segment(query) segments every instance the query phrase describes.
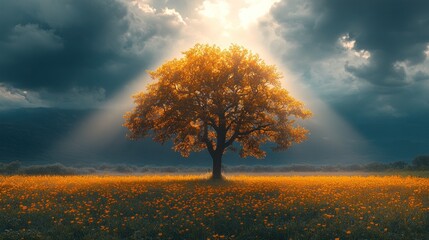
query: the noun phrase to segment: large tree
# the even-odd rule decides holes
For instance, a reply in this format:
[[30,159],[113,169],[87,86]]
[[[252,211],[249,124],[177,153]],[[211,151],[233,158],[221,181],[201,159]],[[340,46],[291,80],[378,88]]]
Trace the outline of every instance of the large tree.
[[221,178],[222,155],[229,149],[234,150],[239,144],[241,157],[252,156],[258,158],[265,158],[266,152],[261,149],[261,145],[267,142],[274,142],[273,151],[285,150],[290,147],[293,142],[299,143],[306,139],[308,131],[296,123],[296,119],[304,119],[310,116],[311,112],[304,108],[303,104],[289,95],[288,91],[282,88],[279,80],[281,76],[274,66],[268,65],[255,54],[244,48],[233,44],[227,49],[222,49],[216,46],[198,44],[184,53],[184,57],[166,62],[156,70],[148,72],[155,82],[149,85],[145,92],[141,92],[133,96],[136,106],[131,112],[126,113],[124,126],[130,130],[129,138],[134,139],[150,136],[157,142],[164,143],[171,139],[174,145],[173,149],[186,158],[192,153],[207,149],[213,161],[213,179]]

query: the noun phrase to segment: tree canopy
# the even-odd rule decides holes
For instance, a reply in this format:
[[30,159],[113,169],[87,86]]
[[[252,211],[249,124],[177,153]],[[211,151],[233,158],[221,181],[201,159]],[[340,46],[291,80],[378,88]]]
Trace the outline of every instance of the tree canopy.
[[197,44],[192,48],[184,52],[182,58],[170,60],[154,71],[148,71],[154,82],[147,86],[147,90],[134,95],[135,108],[124,116],[125,120],[124,126],[130,130],[129,137],[135,139],[150,136],[157,142],[164,143],[171,139],[174,145],[173,149],[186,158],[190,153],[207,149],[213,159],[220,158],[227,149],[235,150],[238,142],[240,157],[252,156],[258,158],[264,158],[266,153],[261,147],[264,143],[271,142],[275,143],[273,150],[284,150],[290,147],[294,142],[299,143],[306,139],[308,130],[298,125],[296,120],[311,117],[311,112],[304,108],[303,104],[292,97],[287,90],[281,87],[281,75],[273,65],[268,65],[256,54],[238,45],[232,45],[226,50],[214,45]]

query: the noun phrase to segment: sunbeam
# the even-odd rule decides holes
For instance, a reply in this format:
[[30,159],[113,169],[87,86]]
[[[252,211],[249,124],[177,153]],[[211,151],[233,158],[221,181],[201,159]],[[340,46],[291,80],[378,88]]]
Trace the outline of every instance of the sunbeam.
[[[248,0],[238,1],[206,0],[194,11],[198,12],[192,17],[181,16],[185,24],[183,33],[176,39],[174,46],[169,49],[161,50],[165,56],[156,60],[150,67],[155,67],[164,60],[180,56],[181,52],[198,43],[208,43],[226,47],[233,43],[243,46],[259,54],[267,63],[277,65],[283,75],[283,86],[296,98],[304,102],[309,109],[313,112],[314,116],[310,123],[310,129],[317,129],[309,136],[310,142],[295,147],[294,151],[300,153],[299,158],[296,153],[292,156],[302,159],[317,155],[314,151],[321,151],[321,156],[325,155],[326,161],[337,163],[346,163],[371,160],[368,153],[377,151],[367,144],[365,139],[334,111],[307,86],[305,80],[293,75],[281,61],[281,56],[270,51],[270,44],[273,40],[269,33],[260,31],[258,21],[268,13],[272,5],[278,2],[278,0],[264,1]],[[73,131],[70,135],[63,139],[54,147],[53,152],[59,155],[74,155],[80,152],[89,152],[88,150],[100,149],[115,138],[124,137],[121,126],[123,122],[122,115],[132,108],[132,100],[130,96],[144,89],[149,80],[147,75],[144,71],[141,76],[132,81],[126,86],[100,110],[89,118]],[[329,154],[322,153],[329,149]],[[309,148],[313,153],[308,155]],[[312,144],[311,148],[307,147]]]

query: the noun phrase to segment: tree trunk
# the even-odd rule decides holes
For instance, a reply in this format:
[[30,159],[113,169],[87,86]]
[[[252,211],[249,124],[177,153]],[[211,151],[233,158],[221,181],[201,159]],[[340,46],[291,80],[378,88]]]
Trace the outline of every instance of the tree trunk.
[[213,161],[212,178],[213,179],[218,180],[222,179],[221,167],[222,165],[222,154],[214,154],[216,155],[212,156]]

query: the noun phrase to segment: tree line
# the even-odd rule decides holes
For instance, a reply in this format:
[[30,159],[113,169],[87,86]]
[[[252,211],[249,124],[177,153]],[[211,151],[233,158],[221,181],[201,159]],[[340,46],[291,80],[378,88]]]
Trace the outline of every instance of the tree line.
[[[12,175],[16,174],[23,175],[74,175],[97,174],[136,174],[159,173],[204,173],[212,171],[209,167],[169,166],[140,166],[121,164],[101,164],[90,166],[66,166],[60,163],[40,165],[23,165],[19,160],[7,163],[0,163],[0,174],[7,175]],[[387,163],[374,162],[362,164],[336,165],[320,165],[300,164],[282,165],[278,166],[272,165],[235,165],[237,166],[222,165],[224,173],[244,173],[297,172],[373,172],[400,171],[425,171],[429,170],[429,155],[425,156],[423,155],[415,158],[410,162],[404,161],[399,161]]]

